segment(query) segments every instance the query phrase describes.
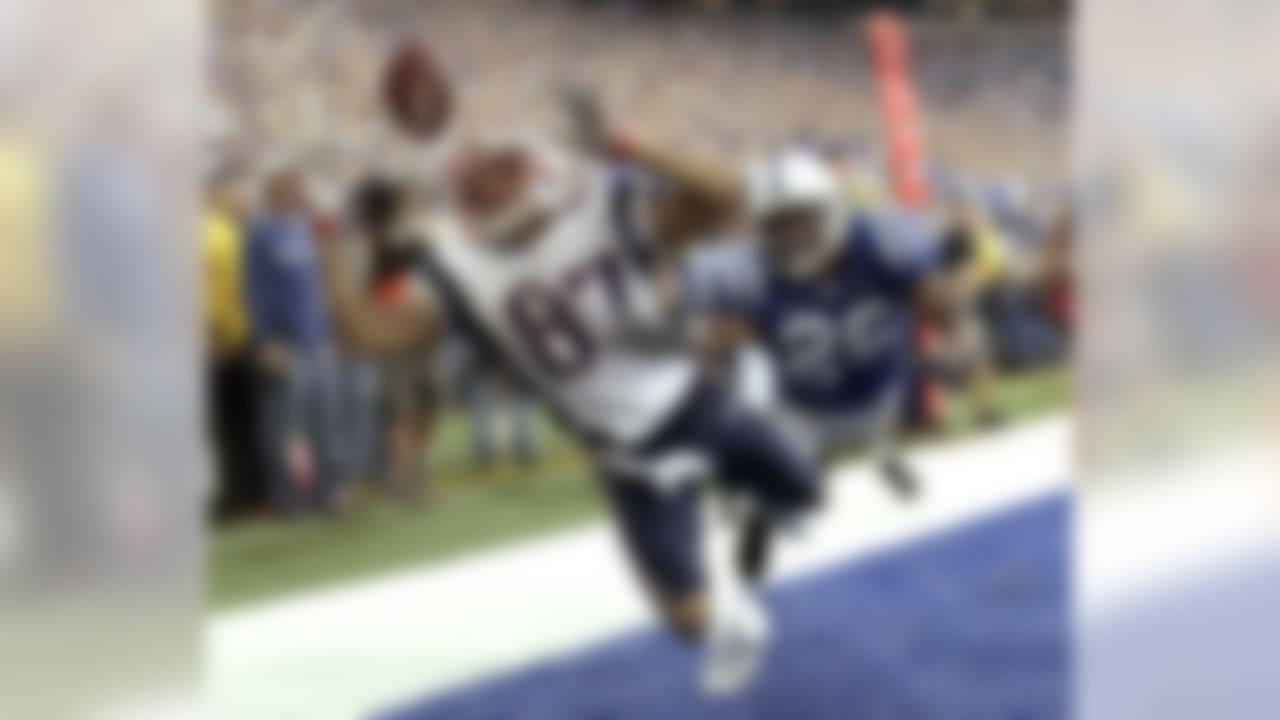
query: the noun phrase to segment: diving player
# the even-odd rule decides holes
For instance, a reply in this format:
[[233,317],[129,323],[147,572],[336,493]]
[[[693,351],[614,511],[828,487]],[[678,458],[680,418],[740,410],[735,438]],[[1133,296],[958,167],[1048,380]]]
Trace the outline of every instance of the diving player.
[[[814,466],[763,417],[740,406],[703,375],[659,303],[649,268],[655,257],[733,213],[738,189],[735,179],[692,168],[642,144],[618,142],[591,107],[578,102],[575,116],[582,144],[597,154],[622,153],[631,167],[656,181],[653,188],[599,160],[582,162],[550,146],[519,138],[477,142],[457,151],[445,184],[445,202],[428,240],[422,270],[430,295],[414,305],[380,308],[369,305],[350,282],[340,246],[328,241],[322,251],[331,303],[341,336],[354,348],[372,354],[429,348],[449,324],[464,329],[521,377],[582,441],[599,471],[626,546],[671,629],[706,648],[701,684],[710,694],[730,693],[746,685],[757,672],[769,634],[767,617],[755,599],[739,593],[729,600],[712,597],[701,561],[699,487],[703,478],[753,498],[760,523],[784,522],[816,505],[820,488]],[[412,111],[394,115],[399,127],[413,137],[430,135]]]

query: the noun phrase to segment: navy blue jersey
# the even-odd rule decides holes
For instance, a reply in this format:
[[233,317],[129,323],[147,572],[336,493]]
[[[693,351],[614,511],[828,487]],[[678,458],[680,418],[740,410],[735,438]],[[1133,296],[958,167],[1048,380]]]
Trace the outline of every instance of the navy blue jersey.
[[802,410],[823,413],[841,413],[858,410],[907,377],[912,364],[915,322],[913,300],[920,282],[936,267],[936,239],[919,221],[899,212],[864,213],[853,220],[838,252],[835,273],[818,280],[795,280],[767,268],[764,258],[755,253],[756,277],[742,277],[738,292],[722,294],[721,308],[748,318],[776,368],[779,389],[786,404]]

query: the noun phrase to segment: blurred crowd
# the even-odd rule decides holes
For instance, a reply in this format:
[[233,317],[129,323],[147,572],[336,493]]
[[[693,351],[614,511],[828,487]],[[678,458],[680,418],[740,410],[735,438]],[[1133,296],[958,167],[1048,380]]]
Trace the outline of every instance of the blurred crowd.
[[[554,130],[555,116],[544,98],[567,78],[588,83],[605,93],[608,106],[664,141],[722,156],[746,154],[798,138],[820,139],[871,154],[880,123],[858,21],[784,22],[772,17],[634,13],[609,7],[583,10],[572,3],[507,0],[356,0],[226,0],[213,4],[214,135],[219,156],[248,163],[287,153],[336,185],[349,185],[370,165],[409,171],[420,156],[406,148],[382,119],[374,79],[389,45],[406,32],[425,33],[465,96],[470,126],[518,124]],[[1061,177],[1064,159],[1060,143],[1067,110],[1067,39],[1060,23],[1028,21],[964,25],[925,18],[913,23],[917,79],[923,104],[930,154],[938,162],[986,175],[1016,172],[1038,179]]]
[[[578,0],[583,4],[621,4],[635,9],[664,10],[698,10],[714,12],[736,11],[743,12],[769,12],[801,15],[810,14],[841,14],[853,11],[867,11],[882,8],[887,4],[881,0]],[[962,18],[1017,17],[1046,18],[1061,18],[1066,10],[1068,0],[900,0],[892,5],[900,11],[930,14],[937,17]]]
[[[789,142],[820,146],[840,168],[853,202],[866,206],[890,202],[877,145],[879,115],[855,23],[782,22],[750,15],[635,13],[635,4],[437,0],[413,3],[403,0],[221,0],[213,5],[214,114],[203,234],[209,359],[210,425],[219,477],[215,514],[226,519],[264,511],[283,517],[346,511],[367,486],[412,501],[430,497],[428,456],[442,419],[460,405],[467,412],[472,461],[481,467],[507,456],[523,463],[537,462],[541,443],[537,408],[523,391],[458,340],[430,361],[410,356],[375,362],[346,356],[333,338],[313,244],[336,224],[361,226],[370,243],[366,291],[386,304],[414,291],[412,251],[387,242],[381,231],[416,209],[415,188],[427,159],[393,132],[382,115],[376,82],[387,47],[404,31],[424,32],[445,62],[465,105],[467,130],[515,125],[555,132],[555,106],[545,100],[566,77],[599,88],[613,114],[676,148],[737,163]],[[1064,200],[1059,182],[1066,93],[1065,37],[1055,24],[935,25],[925,18],[912,26],[935,198],[945,256],[973,289],[974,313],[999,371],[1041,366],[1063,358],[1070,306],[1062,298],[1048,305],[1022,281],[1067,229],[1053,224]]]

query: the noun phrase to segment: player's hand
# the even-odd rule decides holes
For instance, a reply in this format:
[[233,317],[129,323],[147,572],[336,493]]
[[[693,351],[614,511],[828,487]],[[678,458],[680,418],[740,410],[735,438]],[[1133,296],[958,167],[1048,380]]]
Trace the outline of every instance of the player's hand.
[[568,123],[571,142],[589,154],[602,156],[611,154],[613,141],[612,134],[599,99],[595,92],[581,85],[567,85],[560,92],[560,104]]

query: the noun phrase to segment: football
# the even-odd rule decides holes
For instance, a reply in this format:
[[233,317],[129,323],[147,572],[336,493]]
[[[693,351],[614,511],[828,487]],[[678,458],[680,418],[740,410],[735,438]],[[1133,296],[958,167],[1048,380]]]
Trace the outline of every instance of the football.
[[447,125],[452,114],[452,91],[439,62],[428,44],[420,38],[413,38],[401,42],[391,54],[384,73],[383,84],[384,99],[391,118],[402,131],[417,139],[430,140],[438,136]]

